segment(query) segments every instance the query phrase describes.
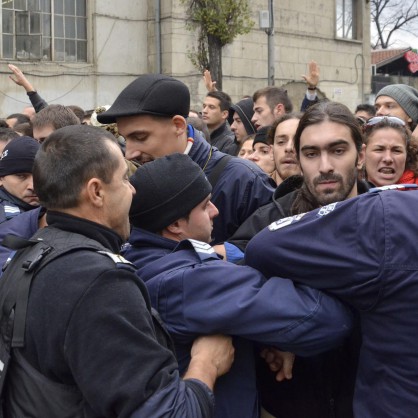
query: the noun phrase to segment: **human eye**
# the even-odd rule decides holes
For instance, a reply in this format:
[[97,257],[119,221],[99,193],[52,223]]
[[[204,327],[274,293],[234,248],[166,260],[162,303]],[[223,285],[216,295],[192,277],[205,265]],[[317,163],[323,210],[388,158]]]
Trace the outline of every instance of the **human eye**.
[[317,156],[317,152],[311,151],[307,151],[303,153],[304,156],[309,159],[315,158]]
[[340,156],[338,155],[343,155],[345,153],[346,149],[344,148],[339,147],[339,148],[334,149],[334,151],[333,151],[335,155]]

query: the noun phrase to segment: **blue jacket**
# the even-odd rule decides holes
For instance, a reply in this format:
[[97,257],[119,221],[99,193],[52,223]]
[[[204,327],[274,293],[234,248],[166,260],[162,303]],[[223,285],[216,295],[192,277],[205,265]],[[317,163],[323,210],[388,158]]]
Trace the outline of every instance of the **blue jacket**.
[[268,281],[257,271],[245,266],[238,266],[221,260],[209,245],[198,241],[188,240],[179,243],[134,227],[130,239],[131,246],[123,255],[137,266],[139,277],[144,280],[149,291],[152,305],[160,314],[174,340],[181,372],[185,370],[189,362],[190,345],[197,336],[203,334],[222,333],[235,336],[236,355],[233,367],[229,373],[218,380],[215,391],[216,405],[216,417],[221,418],[258,418],[258,404],[255,380],[253,346],[249,341],[275,346],[304,355],[312,355],[338,345],[351,330],[351,313],[335,299],[315,290],[302,286],[295,286],[287,279],[275,278]]
[[246,262],[268,276],[283,275],[297,282],[330,292],[353,306],[360,314],[363,340],[358,368],[354,402],[355,417],[364,418],[408,418],[418,415],[418,249],[416,243],[416,209],[418,205],[418,192],[385,191],[365,194],[343,202],[332,204],[304,215],[283,219],[270,225],[252,239],[246,249]]
[[0,187],[0,224],[13,218],[20,214],[34,209],[36,206],[29,205],[29,204],[14,196],[9,193],[2,187]]
[[[272,180],[255,164],[249,161],[235,157],[233,157],[227,164],[220,176],[218,181],[212,193],[212,201],[219,211],[221,215],[214,219],[213,235],[214,239],[213,243],[218,243],[226,241],[247,218],[259,207],[271,201],[274,190]],[[189,153],[190,158],[199,165],[208,177],[219,160],[225,155],[202,138],[200,134],[189,125],[188,128],[188,136],[194,138],[194,143]]]
[[[43,213],[46,208],[37,207],[35,209],[22,213],[6,222],[0,223],[0,244],[6,235],[11,234],[28,239],[34,235],[38,229],[38,221],[41,214],[41,209]],[[0,246],[0,270],[12,253],[13,251],[1,245]]]

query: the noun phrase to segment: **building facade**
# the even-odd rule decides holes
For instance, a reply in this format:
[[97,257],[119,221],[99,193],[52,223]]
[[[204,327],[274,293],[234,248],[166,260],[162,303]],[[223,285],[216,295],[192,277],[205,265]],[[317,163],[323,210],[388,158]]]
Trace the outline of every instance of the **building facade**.
[[[2,116],[19,111],[29,102],[23,88],[15,85],[9,78],[8,62],[19,66],[42,96],[48,103],[75,104],[87,109],[100,105],[111,104],[120,90],[137,76],[149,72],[161,72],[183,80],[190,88],[193,107],[199,107],[205,94],[202,76],[192,64],[187,54],[195,47],[196,35],[187,29],[185,8],[180,0],[122,0],[107,2],[96,0],[2,0],[2,37],[0,56],[0,105]],[[300,105],[305,87],[300,75],[306,74],[308,62],[313,59],[321,66],[320,90],[328,99],[340,101],[353,108],[360,102],[367,101],[370,90],[370,11],[368,1],[353,0],[253,0],[250,4],[255,25],[249,34],[239,37],[223,49],[223,88],[235,101],[268,84],[268,37],[265,31],[259,28],[259,12],[267,9],[270,1],[273,7],[274,27],[274,81],[277,86],[285,86],[296,107]]]

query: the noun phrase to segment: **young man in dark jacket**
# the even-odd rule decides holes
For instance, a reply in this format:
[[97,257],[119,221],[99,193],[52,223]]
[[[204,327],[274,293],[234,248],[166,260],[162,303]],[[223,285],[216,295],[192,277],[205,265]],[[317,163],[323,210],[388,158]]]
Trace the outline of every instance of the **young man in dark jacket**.
[[[55,131],[45,141],[35,160],[34,171],[35,187],[43,206],[47,208],[47,227],[39,230],[34,237],[49,249],[48,254],[72,248],[36,270],[29,295],[24,333],[24,344],[22,348],[12,348],[12,361],[9,366],[3,403],[5,416],[80,417],[200,417],[211,418],[213,410],[213,386],[217,377],[229,369],[232,358],[232,349],[228,338],[219,336],[203,337],[192,348],[192,362],[183,379],[179,375],[177,363],[164,338],[164,329],[152,319],[149,297],[144,285],[137,277],[131,264],[118,255],[120,247],[129,234],[130,228],[128,214],[134,191],[129,181],[126,163],[113,135],[101,129],[87,126],[71,126]],[[8,295],[6,286],[21,269],[27,269],[27,263],[19,264],[19,251],[0,280],[1,295]],[[1,327],[3,341],[5,328]]]
[[153,306],[159,311],[175,342],[177,356],[181,369],[186,369],[189,361],[190,344],[199,333],[223,333],[234,335],[234,344],[236,351],[235,363],[229,374],[217,382],[215,393],[217,418],[259,418],[259,407],[255,375],[253,342],[279,347],[309,356],[339,344],[349,332],[350,316],[343,305],[323,294],[317,293],[306,287],[289,287],[289,281],[278,277],[267,281],[256,270],[223,261],[214,251],[210,245],[213,221],[219,212],[210,200],[211,187],[200,168],[185,155],[173,154],[140,167],[131,179],[137,191],[129,214],[134,227],[129,241],[131,246],[124,255],[138,267],[137,275],[147,284]]
[[[331,102],[323,102],[310,107],[302,117],[295,134],[295,149],[304,177],[290,177],[277,188],[272,202],[258,209],[236,232],[227,245],[233,245],[244,251],[250,239],[270,224],[293,215],[297,217],[306,212],[339,200],[345,200],[367,191],[365,182],[357,181],[358,173],[362,166],[364,158],[362,135],[357,121],[346,106]],[[309,358],[295,357],[293,380],[278,383],[262,362],[258,363],[259,384],[263,407],[279,418],[326,418],[330,417],[343,418],[352,418],[352,402],[359,341],[358,328],[341,348]],[[299,255],[303,258],[304,252]]]
[[[117,123],[119,132],[126,139],[126,158],[138,160],[143,163],[177,152],[186,154],[201,167],[205,174],[209,177],[225,154],[213,147],[194,130],[186,121],[190,105],[190,94],[188,88],[181,82],[165,75],[150,74],[141,76],[126,87],[119,95],[109,110],[98,115],[99,123]],[[214,220],[213,243],[225,242],[244,221],[260,206],[270,201],[274,189],[271,181],[265,173],[249,161],[232,157],[220,173],[214,187],[212,200],[219,210],[221,215]]]

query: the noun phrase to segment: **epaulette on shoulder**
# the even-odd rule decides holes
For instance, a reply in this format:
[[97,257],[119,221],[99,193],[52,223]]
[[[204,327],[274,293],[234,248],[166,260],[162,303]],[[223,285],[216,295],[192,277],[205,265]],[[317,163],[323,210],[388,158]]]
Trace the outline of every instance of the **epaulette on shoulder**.
[[188,239],[188,240],[191,244],[201,260],[214,259],[218,259],[219,257],[216,253],[212,246],[204,242],[199,241],[192,239]]
[[367,193],[374,193],[381,192],[389,190],[398,190],[403,191],[412,190],[416,190],[418,189],[418,185],[416,184],[391,184],[393,185],[389,185],[383,186],[370,188]]
[[100,254],[104,255],[108,257],[117,265],[122,265],[131,266],[135,268],[135,265],[121,256],[121,255],[106,251],[100,250],[101,251],[96,251]]

